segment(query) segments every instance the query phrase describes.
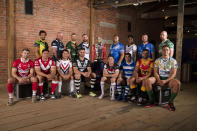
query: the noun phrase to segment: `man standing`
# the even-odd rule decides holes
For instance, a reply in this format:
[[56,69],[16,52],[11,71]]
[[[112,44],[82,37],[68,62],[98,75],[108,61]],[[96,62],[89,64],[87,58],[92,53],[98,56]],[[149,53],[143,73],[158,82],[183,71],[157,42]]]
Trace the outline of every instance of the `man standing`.
[[160,39],[163,41],[159,44],[159,52],[161,56],[162,52],[162,48],[164,45],[168,45],[170,49],[170,57],[173,57],[174,51],[174,44],[168,39],[167,38],[168,36],[166,31],[162,31],[160,35]]
[[70,59],[73,61],[75,61],[77,57],[77,47],[78,45],[76,41],[77,40],[76,37],[76,33],[72,33],[71,36],[71,41],[69,41],[66,45],[66,49],[68,49],[70,53]]
[[86,58],[85,57],[85,50],[84,48],[80,48],[78,52],[79,54],[79,58],[77,58],[75,62],[73,64],[74,75],[75,79],[74,82],[76,90],[76,94],[77,98],[81,98],[82,96],[80,92],[80,86],[82,77],[87,78],[89,78],[91,73],[91,65],[90,61]]
[[162,48],[162,55],[160,58],[156,59],[154,66],[154,77],[149,77],[151,78],[147,79],[147,88],[146,86],[148,97],[149,95],[149,102],[146,107],[150,107],[154,105],[154,102],[152,89],[152,85],[156,83],[160,86],[168,85],[172,90],[172,92],[171,96],[169,100],[168,107],[170,111],[174,111],[176,110],[173,102],[178,93],[180,89],[180,86],[181,84],[179,80],[175,79],[176,74],[178,66],[177,63],[177,61],[171,57],[170,56],[170,49],[169,45],[164,45]]
[[130,53],[131,55],[132,61],[133,59],[136,63],[136,55],[137,47],[134,42],[133,36],[131,35],[129,35],[128,38],[128,45],[125,46],[125,53]]
[[119,67],[124,57],[124,45],[119,42],[119,36],[118,35],[114,35],[113,42],[113,43],[110,47],[110,53],[113,57],[114,59],[114,63],[118,65]]
[[34,47],[36,47],[35,50],[35,54],[36,58],[38,58],[42,56],[42,50],[47,49],[48,51],[48,44],[45,40],[45,39],[47,35],[46,31],[42,30],[41,29],[39,33],[40,39],[38,40],[34,43]]
[[149,52],[148,58],[152,58],[154,61],[155,55],[155,50],[153,44],[149,43],[148,39],[148,35],[147,34],[143,34],[142,37],[142,41],[143,43],[138,45],[137,50],[138,56],[141,60],[142,56],[142,53],[144,49],[147,49]]
[[88,41],[88,35],[87,34],[83,34],[82,36],[83,40],[82,44],[81,42],[79,46],[78,45],[78,50],[80,50],[82,48],[86,49],[85,50],[85,58],[89,60],[90,60],[90,49]]
[[21,54],[21,58],[18,59],[14,61],[12,69],[12,77],[8,79],[7,87],[8,91],[9,98],[8,103],[9,106],[13,104],[13,99],[14,93],[13,95],[14,88],[14,84],[16,83],[23,84],[32,83],[32,93],[33,91],[32,98],[32,102],[35,102],[36,100],[36,94],[38,85],[37,80],[37,78],[33,76],[34,72],[34,68],[33,61],[32,62],[29,58],[28,59],[30,50],[26,48],[27,49],[23,49]]
[[42,52],[43,56],[37,59],[36,59],[34,64],[35,66],[35,70],[37,77],[39,81],[40,96],[40,100],[45,100],[45,98],[43,94],[43,84],[44,80],[52,81],[51,86],[52,90],[51,88],[51,99],[55,99],[55,97],[54,93],[56,88],[58,84],[56,73],[56,68],[55,61],[54,61],[50,58],[49,57],[49,51],[47,50],[43,50]]
[[53,51],[53,55],[52,59],[55,61],[60,60],[58,59],[62,58],[62,53],[64,49],[64,45],[62,41],[63,39],[63,33],[59,32],[58,31],[56,40],[54,40],[51,44]]

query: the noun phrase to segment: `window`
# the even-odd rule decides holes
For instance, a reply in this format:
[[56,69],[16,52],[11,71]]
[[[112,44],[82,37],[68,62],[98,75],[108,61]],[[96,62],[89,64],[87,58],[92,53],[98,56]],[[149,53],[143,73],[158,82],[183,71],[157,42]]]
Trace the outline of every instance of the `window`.
[[33,0],[25,0],[25,14],[33,15]]
[[128,22],[128,32],[131,32],[131,22]]

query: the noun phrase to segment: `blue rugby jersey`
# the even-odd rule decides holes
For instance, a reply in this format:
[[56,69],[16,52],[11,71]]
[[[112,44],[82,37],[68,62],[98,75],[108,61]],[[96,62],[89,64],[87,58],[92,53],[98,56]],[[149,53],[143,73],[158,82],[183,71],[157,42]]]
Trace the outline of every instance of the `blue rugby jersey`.
[[128,64],[125,60],[122,64],[121,62],[120,70],[123,71],[123,76],[127,78],[131,77],[132,76],[135,69],[136,63],[135,62],[131,62],[131,64]]

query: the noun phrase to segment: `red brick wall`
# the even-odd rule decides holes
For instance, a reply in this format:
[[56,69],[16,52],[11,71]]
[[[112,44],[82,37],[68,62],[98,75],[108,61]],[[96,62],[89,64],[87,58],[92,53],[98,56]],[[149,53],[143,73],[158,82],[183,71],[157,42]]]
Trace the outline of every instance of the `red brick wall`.
[[[78,43],[81,42],[81,35],[86,32],[89,36],[90,22],[90,9],[88,6],[88,0],[79,0],[75,1],[71,0],[34,0],[34,6],[33,15],[26,15],[24,9],[24,0],[16,0],[15,3],[15,21],[16,53],[16,57],[19,57],[21,51],[25,46],[31,49],[30,57],[35,60],[34,54],[33,45],[35,41],[39,38],[38,34],[40,30],[45,30],[48,34],[46,39],[50,47],[52,40],[56,39],[56,32],[63,32],[64,36],[64,40],[62,41],[66,44],[70,40],[70,36],[73,32],[77,33]],[[155,23],[151,26],[146,26],[144,21],[139,22],[136,18],[136,10],[129,8],[120,8],[116,9],[95,10],[95,37],[98,36],[106,40],[112,40],[114,34],[118,34],[120,37],[120,42],[126,45],[127,41],[127,37],[129,34],[133,34],[136,40],[137,44],[142,36],[138,36],[144,31],[151,32],[151,35],[158,37],[158,31],[151,31],[155,27]],[[0,21],[0,55],[3,57],[0,57],[0,84],[6,82],[7,78],[7,53],[6,20],[6,0],[0,0],[0,13]],[[112,28],[100,26],[100,22],[105,22],[116,25],[116,28]],[[127,20],[117,17],[117,14],[129,16],[132,18]],[[131,22],[131,32],[129,32],[127,27],[128,21]],[[109,43],[107,43],[107,55],[109,52]],[[148,23],[151,24],[151,22]]]
[[6,27],[7,29],[6,24],[7,24],[6,19],[6,0],[0,0],[0,57],[1,55],[0,60],[0,85],[3,85],[1,84],[6,83],[7,79],[7,70],[8,72],[7,67],[7,40],[6,35],[7,31]]

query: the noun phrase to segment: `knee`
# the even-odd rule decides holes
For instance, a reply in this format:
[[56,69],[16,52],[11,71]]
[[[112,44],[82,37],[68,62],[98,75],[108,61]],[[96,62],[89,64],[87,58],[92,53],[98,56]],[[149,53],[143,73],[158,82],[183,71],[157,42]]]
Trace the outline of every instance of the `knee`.
[[10,79],[9,77],[7,82],[10,83],[14,83],[14,78],[10,77]]
[[111,83],[115,83],[116,78],[115,80],[115,78],[111,78]]
[[78,74],[75,74],[75,79],[80,79],[80,76],[82,75]]
[[37,82],[37,78],[35,77],[31,77],[31,82]]
[[101,80],[101,82],[105,82],[106,81],[106,77],[102,77]]
[[43,77],[39,76],[37,76],[39,82],[42,82],[43,81]]

